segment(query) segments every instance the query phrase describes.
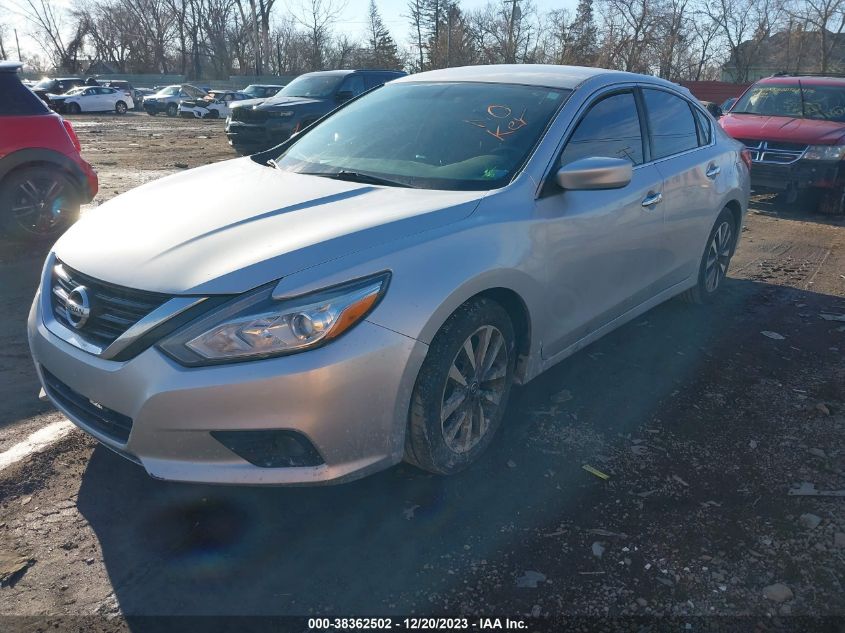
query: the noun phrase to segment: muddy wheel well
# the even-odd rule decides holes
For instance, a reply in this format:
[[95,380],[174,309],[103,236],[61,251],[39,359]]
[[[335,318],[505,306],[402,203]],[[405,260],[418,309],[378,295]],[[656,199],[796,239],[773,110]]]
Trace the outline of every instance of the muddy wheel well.
[[730,210],[734,220],[736,232],[742,231],[741,222],[741,206],[737,201],[733,200],[726,204],[726,208]]
[[504,308],[512,321],[516,338],[517,349],[520,355],[526,355],[530,352],[531,332],[531,327],[528,309],[523,300],[515,291],[505,288],[492,288],[480,293],[475,297],[484,297],[494,301]]

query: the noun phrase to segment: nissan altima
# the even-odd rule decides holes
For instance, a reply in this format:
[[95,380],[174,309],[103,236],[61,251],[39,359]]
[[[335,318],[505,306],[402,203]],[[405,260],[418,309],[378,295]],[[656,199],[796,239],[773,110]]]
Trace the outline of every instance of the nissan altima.
[[[245,484],[305,484],[351,480],[405,460],[433,473],[452,474],[476,461],[496,436],[513,384],[524,384],[594,340],[677,294],[698,304],[718,297],[739,238],[749,195],[749,156],[682,87],[653,77],[591,68],[522,65],[455,68],[406,76],[354,99],[276,148],[260,154],[194,169],[138,187],[90,211],[57,242],[48,257],[27,324],[31,349],[46,396],[78,426],[158,479]],[[200,191],[207,203],[192,204]]]

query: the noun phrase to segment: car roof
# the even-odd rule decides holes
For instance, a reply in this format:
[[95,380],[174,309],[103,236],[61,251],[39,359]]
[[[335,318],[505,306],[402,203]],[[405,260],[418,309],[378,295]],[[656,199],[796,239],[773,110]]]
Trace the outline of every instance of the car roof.
[[23,63],[19,61],[0,61],[0,72],[17,72],[23,65]]
[[302,76],[324,75],[327,76],[344,76],[359,73],[384,73],[395,74],[398,76],[403,76],[407,73],[403,71],[390,70],[374,69],[346,69],[342,70],[318,71],[303,74]]
[[790,85],[796,85],[799,81],[805,85],[820,85],[845,86],[845,78],[840,77],[795,75],[796,76],[774,76],[765,78],[758,81],[757,84]]
[[535,64],[518,64],[514,65],[494,65],[457,67],[428,71],[395,79],[392,83],[422,82],[471,82],[531,85],[554,88],[573,89],[587,80],[600,75],[607,75],[608,82],[615,81],[644,81],[669,87],[680,92],[686,92],[681,86],[655,77],[633,73],[588,67]]

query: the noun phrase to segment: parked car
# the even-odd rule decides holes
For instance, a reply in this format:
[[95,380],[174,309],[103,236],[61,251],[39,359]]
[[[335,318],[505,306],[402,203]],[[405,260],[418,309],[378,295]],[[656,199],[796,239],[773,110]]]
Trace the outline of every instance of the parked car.
[[21,83],[18,73],[21,62],[0,62],[0,194],[0,231],[3,235],[25,240],[53,240],[75,221],[79,213],[81,204],[89,202],[98,191],[98,179],[93,169],[80,155],[80,144],[70,123],[52,111],[28,88]]
[[37,95],[44,101],[49,104],[49,99],[48,95],[54,95],[63,94],[73,88],[84,85],[85,81],[82,77],[66,77],[64,78],[43,78],[32,87],[33,92]]
[[195,99],[200,98],[206,95],[206,91],[189,84],[183,84],[179,85],[173,85],[162,88],[154,94],[144,98],[143,103],[144,110],[150,115],[155,115],[160,113],[164,113],[171,117],[177,116],[180,101],[187,99]]
[[845,108],[845,78],[806,76],[773,76],[756,82],[741,95],[731,109],[720,121],[721,126],[733,137],[743,142],[750,151],[752,159],[751,183],[755,190],[783,192],[788,201],[794,201],[801,192],[819,192],[818,211],[833,214],[845,213]]
[[128,80],[104,80],[99,83],[104,86],[114,88],[123,91],[123,93],[132,98],[134,105],[134,109],[140,108],[142,103],[144,94],[133,86]]
[[230,145],[240,154],[248,154],[272,147],[286,140],[293,134],[314,122],[341,104],[369,90],[406,74],[398,71],[362,70],[340,70],[309,73],[302,75],[294,80],[273,97],[259,103],[249,103],[234,107],[225,128]]
[[232,90],[212,90],[205,96],[200,98],[180,101],[178,112],[180,116],[188,118],[209,118],[214,119],[227,117],[230,112],[230,106],[237,102],[250,99],[248,94]]
[[721,109],[720,105],[710,101],[700,101],[700,104],[716,119],[720,118],[723,114],[722,107]]
[[63,95],[49,95],[50,101],[57,111],[72,114],[78,114],[82,112],[115,112],[119,114],[125,114],[128,109],[134,108],[134,100],[122,90],[101,86],[83,86],[72,89]]
[[271,97],[277,94],[285,86],[281,85],[257,84],[251,84],[241,91],[246,94],[252,99],[263,99]]
[[655,77],[583,67],[515,65],[453,68],[406,76],[346,104],[283,145],[254,156],[213,164],[158,180],[111,199],[62,237],[49,255],[28,327],[31,350],[46,393],[64,414],[98,440],[162,479],[237,484],[302,484],[350,480],[405,460],[437,474],[455,473],[475,461],[490,443],[502,419],[513,383],[525,383],[592,341],[676,295],[704,304],[717,297],[739,238],[749,196],[749,171],[743,147],[724,133],[685,88]]

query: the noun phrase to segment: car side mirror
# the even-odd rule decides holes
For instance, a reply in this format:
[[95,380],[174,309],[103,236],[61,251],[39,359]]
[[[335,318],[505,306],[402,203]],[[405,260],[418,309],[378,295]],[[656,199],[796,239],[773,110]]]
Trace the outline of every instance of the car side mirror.
[[342,102],[348,101],[354,97],[353,92],[348,90],[345,90],[337,92],[336,97],[337,101]]
[[589,157],[579,159],[559,168],[555,178],[558,186],[565,190],[594,190],[615,189],[627,186],[632,181],[632,165],[630,161],[625,159],[605,157]]

